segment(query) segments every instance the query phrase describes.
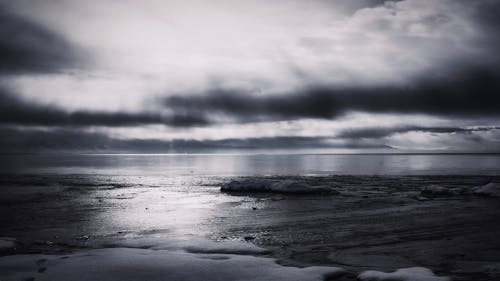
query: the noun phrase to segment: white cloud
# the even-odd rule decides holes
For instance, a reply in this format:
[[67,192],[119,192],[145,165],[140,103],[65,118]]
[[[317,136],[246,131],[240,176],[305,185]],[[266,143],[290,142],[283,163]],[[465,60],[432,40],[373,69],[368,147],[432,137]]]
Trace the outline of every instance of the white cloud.
[[[34,102],[57,105],[72,110],[126,110],[130,111],[159,110],[155,97],[175,94],[203,92],[207,88],[228,87],[251,89],[263,94],[287,91],[312,85],[359,86],[406,84],[423,75],[439,73],[445,65],[487,58],[491,53],[482,42],[484,34],[476,24],[472,14],[474,6],[464,1],[442,0],[408,0],[375,5],[378,1],[367,0],[357,1],[231,1],[227,0],[203,1],[164,1],[160,0],[128,1],[97,0],[93,1],[34,1],[21,0],[6,4],[12,11],[61,33],[70,41],[86,49],[90,55],[88,68],[71,73],[13,76],[2,78],[2,83],[16,88],[23,97]],[[160,126],[150,126],[134,128],[90,128],[123,138],[186,139],[213,139],[284,136],[333,136],[342,129],[371,126],[430,125],[484,125],[480,120],[450,120],[418,115],[365,114],[351,113],[344,118],[333,121],[304,119],[295,121],[229,124],[200,128],[171,128]],[[411,132],[389,138],[389,144],[403,148],[442,148],[474,145],[472,140],[463,138],[458,142],[454,137]]]
[[[163,83],[167,92],[207,87],[217,83],[244,85],[265,90],[281,90],[315,83],[368,85],[407,82],[409,78],[457,59],[476,54],[481,51],[475,40],[482,34],[476,29],[470,14],[473,7],[457,1],[409,0],[394,2],[389,1],[384,5],[359,9],[353,14],[345,12],[349,5],[343,0],[336,5],[325,1],[203,1],[58,1],[28,2],[35,6],[27,10],[27,1],[22,1],[16,5],[18,13],[23,13],[64,34],[72,41],[88,48],[95,56],[95,71],[126,77],[136,76]],[[368,1],[353,1],[360,6]]]

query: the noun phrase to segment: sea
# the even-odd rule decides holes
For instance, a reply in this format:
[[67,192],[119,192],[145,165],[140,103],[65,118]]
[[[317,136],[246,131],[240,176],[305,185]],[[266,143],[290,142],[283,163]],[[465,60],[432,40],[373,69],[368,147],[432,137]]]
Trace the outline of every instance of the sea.
[[328,175],[500,175],[500,154],[26,154],[22,155],[1,155],[0,174],[92,174],[115,175],[131,175],[144,176],[151,175],[174,176],[253,176],[286,175],[317,176]]

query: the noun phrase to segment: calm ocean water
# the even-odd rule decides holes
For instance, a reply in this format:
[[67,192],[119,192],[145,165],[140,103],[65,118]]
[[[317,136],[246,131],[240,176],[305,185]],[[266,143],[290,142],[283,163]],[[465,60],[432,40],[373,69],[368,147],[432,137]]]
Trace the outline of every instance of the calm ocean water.
[[163,175],[168,176],[193,175],[201,176],[208,175],[228,176],[259,175],[500,175],[500,154],[366,154],[274,155],[228,155],[218,154],[196,155],[115,155],[64,155],[2,155],[0,167],[3,174],[13,173],[30,174],[93,174],[116,175]]

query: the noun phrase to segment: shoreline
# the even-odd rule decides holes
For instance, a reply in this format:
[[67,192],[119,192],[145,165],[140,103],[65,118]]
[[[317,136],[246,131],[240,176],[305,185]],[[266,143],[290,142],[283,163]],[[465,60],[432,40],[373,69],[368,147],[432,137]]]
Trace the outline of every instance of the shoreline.
[[21,243],[16,251],[1,254],[63,254],[92,250],[135,239],[162,239],[166,241],[206,239],[210,241],[253,244],[271,251],[266,257],[275,258],[284,266],[330,266],[345,268],[349,273],[343,280],[349,280],[366,270],[390,271],[417,266],[429,268],[439,276],[450,276],[456,280],[489,280],[500,277],[500,242],[494,239],[500,236],[500,226],[496,223],[500,218],[500,199],[468,195],[452,195],[418,198],[422,187],[435,184],[456,188],[469,187],[492,181],[499,182],[500,177],[490,176],[388,176],[269,177],[265,179],[296,179],[313,184],[332,184],[341,193],[332,195],[242,194],[226,194],[219,191],[220,184],[235,178],[213,177],[140,177],[84,175],[15,177],[2,177],[2,213],[11,213],[10,217],[0,219],[2,232],[0,236],[15,237]]

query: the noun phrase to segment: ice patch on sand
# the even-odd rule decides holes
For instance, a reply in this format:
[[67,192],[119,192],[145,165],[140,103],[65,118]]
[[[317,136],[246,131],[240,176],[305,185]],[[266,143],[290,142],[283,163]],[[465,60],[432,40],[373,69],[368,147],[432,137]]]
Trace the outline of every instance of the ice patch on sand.
[[451,279],[448,277],[443,277],[437,276],[430,270],[426,268],[420,267],[414,267],[410,268],[399,269],[394,272],[388,273],[377,271],[366,271],[362,273],[357,278],[362,281],[448,281]]
[[219,254],[236,254],[243,255],[262,254],[269,253],[270,251],[250,243],[237,241],[226,241],[220,242],[208,240],[195,239],[187,240],[166,240],[151,238],[147,238],[145,239],[130,239],[112,244],[107,246],[117,247],[142,249],[161,250],[182,251],[186,251],[192,253]]
[[[178,280],[186,281],[237,280],[274,281],[284,280],[288,281],[323,280],[327,276],[342,275],[345,271],[341,268],[316,266],[303,268],[283,266],[276,263],[274,259],[269,258],[239,255],[203,255],[179,251],[141,249],[129,248],[108,248],[80,252],[70,255],[63,256],[49,255],[28,255],[8,256],[0,258],[0,281],[26,280],[33,278],[38,281],[78,281],[95,280],[118,281],[133,281],[142,280],[155,281]],[[44,270],[40,271],[39,266],[43,266]],[[43,261],[43,265],[39,262],[37,267],[37,261]]]
[[477,186],[472,188],[472,193],[476,195],[488,196],[495,197],[500,197],[500,184],[498,183],[488,183],[488,184],[481,186]]
[[334,189],[329,186],[322,185],[320,186],[313,186],[306,183],[301,182],[292,180],[281,180],[259,179],[244,179],[246,180],[232,181],[221,186],[221,191],[230,192],[269,192],[278,193],[301,194],[333,193],[338,193]]
[[15,248],[17,243],[15,238],[5,237],[0,237],[0,250],[11,249],[11,248]]
[[262,248],[250,243],[246,243],[235,241],[216,242],[212,241],[196,241],[195,243],[191,243],[188,245],[183,246],[183,249],[189,252],[194,253],[199,253],[222,254],[238,254],[242,255],[259,254],[263,254],[271,252],[266,249]]

